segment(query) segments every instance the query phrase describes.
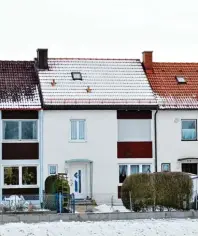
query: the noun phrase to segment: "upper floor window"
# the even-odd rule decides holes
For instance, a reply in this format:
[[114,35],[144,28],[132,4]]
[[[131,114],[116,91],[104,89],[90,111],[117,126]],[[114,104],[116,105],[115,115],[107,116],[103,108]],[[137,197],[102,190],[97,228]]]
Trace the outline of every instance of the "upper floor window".
[[73,120],[69,121],[71,122],[71,128],[70,139],[73,141],[84,141],[85,139],[85,120]]
[[10,120],[4,120],[3,123],[3,139],[6,140],[37,140],[37,121],[28,121]]
[[197,120],[182,120],[182,140],[184,141],[188,141],[197,140]]

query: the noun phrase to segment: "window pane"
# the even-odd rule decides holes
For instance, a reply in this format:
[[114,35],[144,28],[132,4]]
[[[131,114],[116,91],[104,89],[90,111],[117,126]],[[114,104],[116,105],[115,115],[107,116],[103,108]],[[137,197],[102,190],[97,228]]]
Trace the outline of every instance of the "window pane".
[[79,138],[80,140],[84,140],[85,138],[85,122],[86,121],[83,120],[79,121]]
[[119,183],[123,183],[125,179],[127,176],[127,165],[120,165],[119,168]]
[[57,166],[55,165],[49,165],[49,174],[52,175],[57,174]]
[[25,185],[36,185],[37,183],[37,167],[22,167],[22,184]]
[[5,139],[19,139],[19,122],[15,121],[5,121],[3,122],[4,136],[3,134],[4,138]]
[[170,171],[170,163],[162,163],[162,171]]
[[4,167],[4,184],[7,185],[19,185],[19,168],[17,167]]
[[196,121],[194,120],[183,120],[182,123],[182,129],[195,129],[196,127]]
[[25,139],[37,139],[37,122],[35,121],[22,121],[21,125],[22,127],[22,135],[21,133],[22,137],[20,138]]
[[71,120],[71,140],[76,140],[77,138],[77,121],[75,120]]
[[182,129],[182,140],[196,140],[197,136],[195,128],[194,130],[192,129]]
[[130,174],[134,174],[139,173],[139,165],[131,165],[130,170]]
[[142,165],[142,173],[150,173],[151,172],[150,167],[150,165]]

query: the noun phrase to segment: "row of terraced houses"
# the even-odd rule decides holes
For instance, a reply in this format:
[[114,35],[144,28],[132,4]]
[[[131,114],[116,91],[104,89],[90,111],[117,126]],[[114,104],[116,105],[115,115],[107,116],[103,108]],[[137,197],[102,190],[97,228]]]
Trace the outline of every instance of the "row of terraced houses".
[[121,186],[126,176],[135,173],[144,173],[164,171],[182,171],[197,174],[198,170],[197,126],[198,112],[198,63],[170,63],[154,62],[152,52],[150,51],[143,52],[143,59],[105,59],[83,58],[48,58],[48,49],[38,49],[36,58],[31,61],[0,61],[0,117],[1,121],[0,138],[0,197],[13,194],[24,195],[28,194],[41,196],[45,189],[45,181],[48,176],[60,173],[67,173],[71,182],[71,190],[77,199],[91,198],[97,201],[104,200],[109,200],[111,196],[119,200]]

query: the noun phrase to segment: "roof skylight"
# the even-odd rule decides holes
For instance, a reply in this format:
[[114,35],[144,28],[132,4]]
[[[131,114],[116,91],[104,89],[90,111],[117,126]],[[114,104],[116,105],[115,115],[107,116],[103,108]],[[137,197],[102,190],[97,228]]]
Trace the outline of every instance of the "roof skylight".
[[80,72],[71,72],[71,73],[73,80],[82,80],[82,76]]
[[186,80],[184,76],[176,76],[177,82],[180,83],[186,83]]

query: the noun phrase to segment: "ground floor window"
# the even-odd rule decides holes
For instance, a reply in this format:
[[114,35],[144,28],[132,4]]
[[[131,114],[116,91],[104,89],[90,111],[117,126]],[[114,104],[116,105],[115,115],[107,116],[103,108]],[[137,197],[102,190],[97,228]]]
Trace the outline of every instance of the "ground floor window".
[[196,174],[197,176],[198,172],[198,164],[196,163],[182,163],[182,172],[188,172],[186,173]]
[[170,172],[171,170],[170,163],[162,163],[161,166],[161,171],[164,172]]
[[28,166],[24,166],[26,167],[22,167],[22,184],[25,185],[37,185],[37,167],[33,166],[32,167]]
[[119,183],[123,183],[125,179],[128,175],[140,173],[150,173],[151,171],[151,164],[119,164]]
[[19,167],[4,167],[4,185],[19,185]]
[[23,187],[28,185],[29,186],[34,186],[38,185],[38,172],[37,170],[38,166],[26,166],[22,165],[20,166],[4,166],[3,169],[3,184],[4,186],[8,186],[9,184],[9,188],[15,188],[16,186]]

